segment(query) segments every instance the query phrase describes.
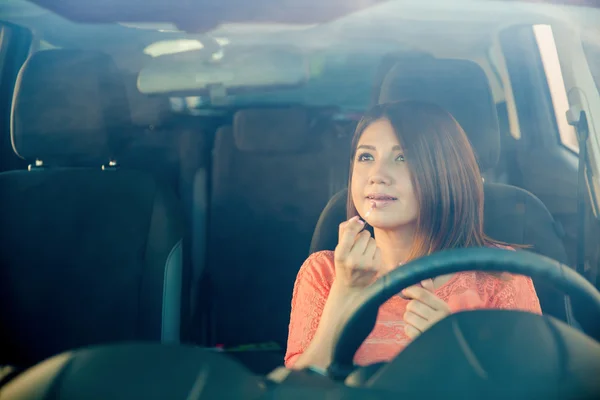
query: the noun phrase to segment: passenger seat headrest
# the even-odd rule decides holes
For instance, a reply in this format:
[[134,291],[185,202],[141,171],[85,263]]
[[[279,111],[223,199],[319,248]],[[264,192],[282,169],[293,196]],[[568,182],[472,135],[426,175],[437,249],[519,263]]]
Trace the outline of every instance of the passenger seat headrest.
[[488,80],[482,68],[474,62],[468,60],[423,58],[417,62],[398,62],[389,72],[383,82],[378,103],[385,103],[404,100],[414,100],[434,103],[444,108],[452,114],[464,129],[476,153],[482,171],[495,167],[498,161],[500,150],[500,136],[497,113]]
[[44,162],[67,163],[84,163],[93,160],[107,160],[112,154],[110,141],[118,137],[118,132],[130,128],[130,116],[126,93],[122,79],[113,61],[108,55],[97,52],[59,49],[37,52],[28,59],[20,71],[15,88],[11,120],[11,132],[13,147],[16,153],[27,160],[39,159]]
[[233,124],[235,144],[239,150],[250,152],[298,152],[307,148],[310,119],[308,110],[301,108],[272,108],[270,109],[247,109],[239,111],[235,114]]

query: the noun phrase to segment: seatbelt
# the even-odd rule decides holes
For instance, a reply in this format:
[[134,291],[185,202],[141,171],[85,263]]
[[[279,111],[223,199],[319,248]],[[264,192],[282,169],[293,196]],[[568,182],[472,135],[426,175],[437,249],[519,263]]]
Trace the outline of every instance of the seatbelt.
[[[577,106],[567,110],[567,119],[570,125],[575,127],[577,134],[579,147],[578,162],[578,177],[577,200],[577,225],[578,223],[576,262],[576,271],[595,286],[595,276],[591,275],[595,270],[586,271],[586,196],[588,196],[587,183],[587,172],[586,167],[588,158],[587,149],[587,142],[589,135],[589,127],[586,112]],[[594,199],[592,199],[592,206],[594,206]],[[596,330],[596,328],[591,329]]]
[[203,279],[204,267],[207,261],[206,253],[208,220],[208,173],[205,168],[201,168],[196,171],[193,181],[192,202],[192,209],[191,247],[192,281],[190,297],[192,302],[191,307],[191,313],[193,320],[200,323],[200,326],[196,327],[202,330],[201,343],[206,344],[210,339],[210,333],[211,329],[206,310],[198,306],[204,305],[203,298],[199,292],[201,289],[208,289],[201,283],[206,283]]
[[585,267],[586,249],[585,243],[586,237],[586,205],[587,187],[586,172],[587,150],[587,140],[589,136],[589,129],[586,112],[579,109],[579,115],[574,115],[576,111],[571,108],[567,113],[568,122],[575,127],[577,133],[579,146],[578,165],[577,203],[577,223],[578,227],[576,261],[576,271],[587,279]]

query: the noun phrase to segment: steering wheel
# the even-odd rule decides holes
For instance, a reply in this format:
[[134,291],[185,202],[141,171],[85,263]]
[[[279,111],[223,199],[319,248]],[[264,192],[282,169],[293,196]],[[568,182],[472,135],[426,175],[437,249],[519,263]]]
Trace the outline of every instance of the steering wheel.
[[590,307],[591,314],[600,319],[600,292],[584,278],[568,267],[549,258],[525,251],[511,251],[487,248],[468,248],[443,251],[418,259],[392,271],[369,286],[362,292],[357,300],[359,307],[345,316],[345,323],[337,333],[330,366],[327,371],[329,377],[335,380],[343,380],[354,370],[353,359],[356,351],[374,328],[379,308],[390,298],[404,289],[421,281],[439,276],[463,271],[506,272],[528,276],[533,278],[545,280],[566,294],[583,302]]

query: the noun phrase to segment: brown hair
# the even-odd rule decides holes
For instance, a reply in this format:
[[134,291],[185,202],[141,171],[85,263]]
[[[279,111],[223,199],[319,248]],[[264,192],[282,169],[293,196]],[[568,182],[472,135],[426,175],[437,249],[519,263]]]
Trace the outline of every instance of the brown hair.
[[347,209],[348,219],[358,214],[352,199],[352,176],[357,145],[365,129],[372,123],[385,118],[392,124],[399,141],[409,169],[419,208],[414,240],[408,260],[422,257],[443,249],[490,246],[507,244],[488,238],[483,231],[483,207],[484,203],[483,184],[478,164],[470,143],[464,131],[452,115],[437,105],[413,101],[405,101],[378,105],[369,110],[358,124],[353,138],[348,191]]

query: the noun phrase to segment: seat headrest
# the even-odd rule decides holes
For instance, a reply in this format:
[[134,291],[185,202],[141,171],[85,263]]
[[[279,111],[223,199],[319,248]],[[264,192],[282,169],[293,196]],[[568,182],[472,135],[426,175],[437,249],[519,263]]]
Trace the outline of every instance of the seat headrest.
[[140,92],[137,85],[137,75],[133,76],[126,76],[124,80],[128,98],[131,115],[131,119],[134,126],[143,127],[157,127],[162,125],[168,120],[171,115],[171,107],[168,97],[162,96],[148,96]]
[[118,137],[117,132],[130,128],[130,119],[128,103],[124,85],[118,70],[112,59],[107,55],[97,52],[61,49],[37,52],[29,58],[20,71],[15,88],[11,120],[11,132],[13,147],[16,153],[26,160],[40,159],[45,162],[86,162],[90,160],[105,160],[112,156],[110,141]]
[[418,62],[423,58],[434,59],[434,56],[428,53],[417,51],[406,51],[400,52],[389,53],[383,56],[380,61],[375,74],[374,82],[371,101],[371,105],[373,106],[379,103],[379,99],[381,92],[383,81],[389,72],[397,63]]
[[444,108],[454,116],[464,129],[473,147],[478,159],[480,167],[483,171],[494,167],[498,161],[500,150],[500,136],[497,113],[488,80],[482,68],[474,62],[466,60],[423,58],[417,61],[403,62],[397,63],[389,72],[383,82],[379,99],[379,104],[403,100],[416,100],[434,103]]
[[308,110],[301,108],[273,108],[271,109],[247,109],[238,111],[235,115],[233,124],[235,143],[237,148],[242,151],[253,152],[298,152],[304,150],[307,146],[310,120]]

